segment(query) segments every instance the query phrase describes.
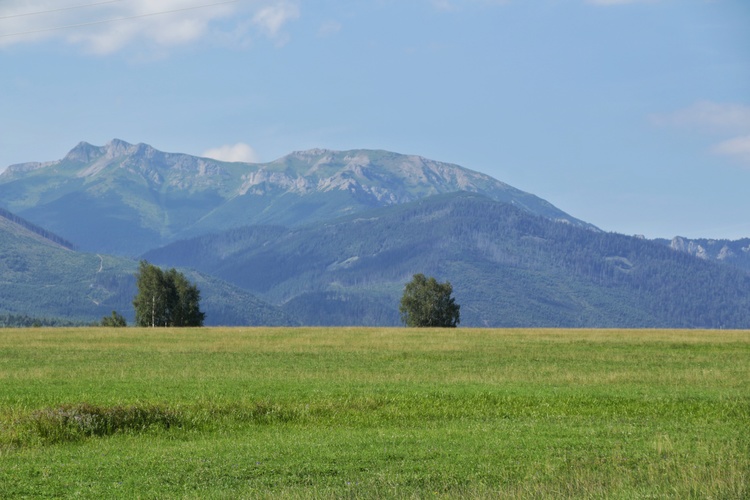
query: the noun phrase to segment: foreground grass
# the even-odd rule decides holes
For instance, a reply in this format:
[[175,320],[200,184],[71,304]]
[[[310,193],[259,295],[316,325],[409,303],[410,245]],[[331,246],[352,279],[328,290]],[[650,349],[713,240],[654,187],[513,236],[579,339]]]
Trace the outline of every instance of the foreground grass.
[[101,497],[416,497],[435,496],[494,497],[745,498],[750,497],[750,332],[654,331],[319,329],[229,329],[149,330],[87,329],[0,330],[0,497],[66,496]]

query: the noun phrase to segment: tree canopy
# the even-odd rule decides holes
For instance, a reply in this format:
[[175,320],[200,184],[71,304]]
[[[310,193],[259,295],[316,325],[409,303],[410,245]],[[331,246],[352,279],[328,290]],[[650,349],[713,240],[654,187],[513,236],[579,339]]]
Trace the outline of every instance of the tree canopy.
[[399,308],[402,322],[409,327],[456,327],[460,320],[460,305],[456,304],[452,294],[452,286],[450,282],[440,283],[433,277],[427,278],[422,273],[414,275],[412,281],[406,284]]
[[202,326],[206,314],[199,309],[200,293],[196,285],[190,283],[183,274],[173,268],[165,271],[142,260],[136,277],[138,292],[133,302],[136,317],[135,321],[137,326],[172,326],[176,327],[191,326]]
[[101,326],[106,327],[123,327],[127,326],[126,319],[120,314],[113,310],[110,316],[104,316],[101,321]]

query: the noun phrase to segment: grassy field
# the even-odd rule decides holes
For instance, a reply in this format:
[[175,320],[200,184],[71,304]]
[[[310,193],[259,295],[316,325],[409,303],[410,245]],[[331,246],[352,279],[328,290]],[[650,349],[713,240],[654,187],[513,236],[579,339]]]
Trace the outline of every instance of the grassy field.
[[728,331],[509,330],[303,329],[52,329],[0,330],[0,497],[177,498],[296,497],[302,498],[467,497],[750,498],[750,332]]

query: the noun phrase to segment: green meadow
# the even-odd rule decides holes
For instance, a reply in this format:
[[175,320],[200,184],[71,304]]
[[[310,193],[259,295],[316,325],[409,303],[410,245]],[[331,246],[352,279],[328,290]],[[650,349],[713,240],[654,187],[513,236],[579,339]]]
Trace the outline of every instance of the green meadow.
[[456,498],[750,498],[750,331],[622,330],[550,330],[346,328],[250,328],[149,329],[59,328],[0,330],[0,497],[167,498]]

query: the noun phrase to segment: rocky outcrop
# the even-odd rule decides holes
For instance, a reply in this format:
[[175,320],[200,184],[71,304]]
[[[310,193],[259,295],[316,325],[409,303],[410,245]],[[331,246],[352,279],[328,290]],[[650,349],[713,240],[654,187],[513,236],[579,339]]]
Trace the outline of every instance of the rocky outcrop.
[[[750,272],[750,238],[735,240],[695,239],[690,239],[682,237],[675,237],[669,243],[670,248],[674,250],[686,253],[707,261],[715,261],[737,267]],[[660,240],[664,242],[667,240]]]
[[669,247],[675,250],[690,254],[699,258],[706,260],[710,258],[705,248],[700,244],[695,241],[685,239],[681,237],[674,237]]

